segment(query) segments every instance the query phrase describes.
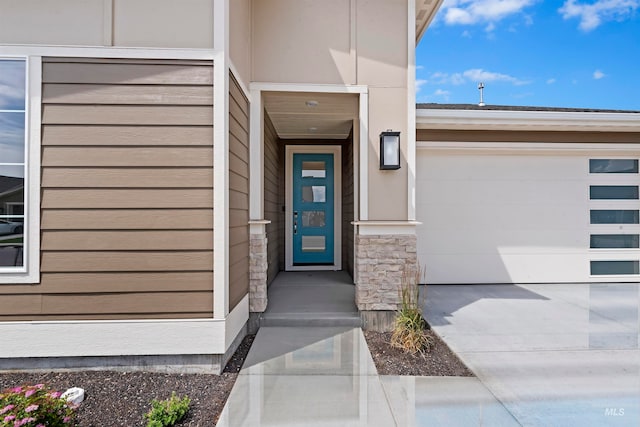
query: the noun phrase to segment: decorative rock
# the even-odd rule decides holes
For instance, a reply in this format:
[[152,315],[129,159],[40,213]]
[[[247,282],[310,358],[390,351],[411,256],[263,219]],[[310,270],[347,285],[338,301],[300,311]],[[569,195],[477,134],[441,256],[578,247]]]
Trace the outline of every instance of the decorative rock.
[[85,394],[85,390],[81,388],[77,387],[72,387],[65,391],[61,396],[61,397],[74,404],[77,405],[83,402]]

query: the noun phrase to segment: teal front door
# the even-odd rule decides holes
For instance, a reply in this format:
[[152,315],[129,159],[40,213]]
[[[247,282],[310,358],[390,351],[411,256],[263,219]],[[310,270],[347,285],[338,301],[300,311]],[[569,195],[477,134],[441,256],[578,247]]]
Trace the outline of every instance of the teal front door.
[[293,189],[292,212],[293,218],[292,243],[293,265],[330,265],[334,263],[334,154],[293,153]]

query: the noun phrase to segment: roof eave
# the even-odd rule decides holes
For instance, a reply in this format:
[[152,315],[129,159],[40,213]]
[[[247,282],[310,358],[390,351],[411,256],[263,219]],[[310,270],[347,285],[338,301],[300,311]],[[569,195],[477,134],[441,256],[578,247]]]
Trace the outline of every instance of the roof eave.
[[518,130],[541,131],[591,131],[640,132],[640,113],[575,112],[523,111],[517,111],[434,109],[417,109],[416,114],[416,129],[483,130]]
[[[423,35],[426,30],[434,18],[444,0],[431,0],[431,4],[428,0],[416,0],[415,4],[416,10],[416,46],[417,46]],[[423,9],[425,13],[421,13]]]

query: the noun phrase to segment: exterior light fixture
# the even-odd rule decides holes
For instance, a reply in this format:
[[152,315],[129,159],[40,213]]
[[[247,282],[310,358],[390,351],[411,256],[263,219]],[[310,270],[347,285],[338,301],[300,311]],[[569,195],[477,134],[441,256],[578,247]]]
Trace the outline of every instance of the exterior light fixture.
[[395,132],[390,130],[380,133],[380,170],[395,170],[400,168],[400,132]]

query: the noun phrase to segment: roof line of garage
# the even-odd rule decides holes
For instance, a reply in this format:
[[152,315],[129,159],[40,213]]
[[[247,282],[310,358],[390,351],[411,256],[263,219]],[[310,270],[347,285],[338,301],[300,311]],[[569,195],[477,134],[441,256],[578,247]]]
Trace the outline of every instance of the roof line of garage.
[[417,108],[416,113],[416,129],[483,130],[493,130],[568,131],[605,131],[628,132],[640,132],[640,112],[612,112],[590,111],[562,111],[546,110],[542,111],[520,110],[494,110],[442,108]]

